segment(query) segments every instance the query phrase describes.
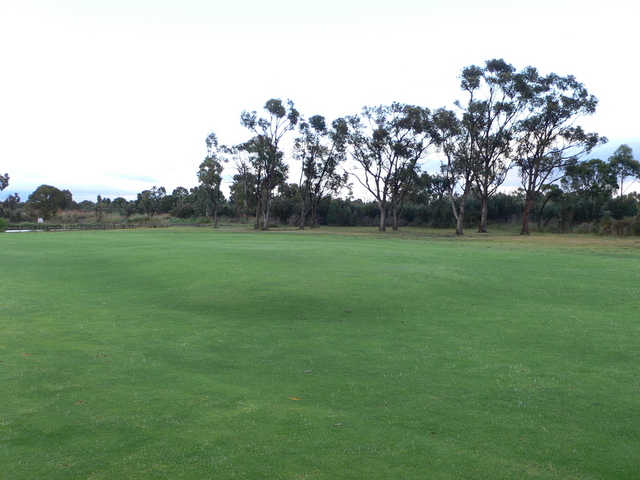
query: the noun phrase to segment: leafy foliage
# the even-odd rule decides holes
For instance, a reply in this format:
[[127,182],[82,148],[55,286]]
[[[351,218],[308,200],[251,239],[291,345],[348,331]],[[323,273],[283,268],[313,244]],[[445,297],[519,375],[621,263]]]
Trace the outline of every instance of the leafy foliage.
[[284,160],[284,153],[280,147],[280,142],[286,133],[293,130],[298,121],[300,114],[295,108],[293,102],[289,100],[285,103],[279,99],[269,99],[263,107],[267,116],[259,117],[255,111],[249,112],[243,111],[241,115],[241,124],[253,133],[254,137],[246,143],[236,146],[240,150],[245,151],[249,156],[249,161],[253,168],[256,182],[257,205],[256,226],[264,230],[268,230],[272,197],[274,188],[285,179],[288,167]]
[[535,68],[529,67],[518,77],[518,92],[526,101],[526,115],[518,123],[517,153],[515,162],[518,167],[526,197],[521,234],[529,234],[529,215],[534,204],[542,192],[544,185],[553,183],[561,178],[566,167],[575,163],[579,158],[607,140],[596,133],[588,133],[575,123],[578,118],[595,113],[598,102],[597,98],[587,92],[586,88],[572,76],[562,77],[553,73],[542,77]]
[[48,185],[40,185],[28,198],[26,208],[42,217],[44,220],[48,220],[59,210],[69,208],[74,205],[71,193],[67,190],[61,190],[55,187]]
[[464,141],[467,145],[467,167],[472,177],[472,189],[474,194],[482,203],[482,214],[478,232],[487,232],[487,212],[489,198],[495,194],[504,182],[511,165],[511,157],[513,141],[516,135],[516,126],[524,107],[524,102],[517,88],[518,78],[514,67],[501,59],[494,59],[486,62],[484,67],[472,66],[463,69],[461,80],[461,89],[469,94],[467,103],[456,102],[457,106],[462,109],[462,127],[466,133]]
[[345,146],[347,131],[346,122],[342,118],[334,121],[331,128],[327,127],[324,116],[314,115],[307,121],[301,122],[299,126],[300,137],[296,138],[294,146],[294,158],[300,163],[301,171],[299,187],[299,193],[301,201],[300,228],[304,230],[306,218],[309,213],[311,217],[311,226],[315,228],[317,210],[320,203],[330,199],[331,194],[337,194],[348,183],[348,176],[346,172],[341,174],[338,170],[339,165],[346,160],[346,150]]
[[138,194],[136,204],[138,209],[144,213],[150,218],[160,211],[160,203],[166,194],[166,190],[163,186],[159,187],[154,186],[149,190],[145,190]]
[[394,221],[393,229],[397,229],[398,225],[397,221],[404,201],[415,179],[420,167],[418,163],[426,152],[437,140],[430,110],[422,107],[394,102],[389,106],[365,107],[360,115],[346,117],[346,124],[348,128],[347,141],[352,157],[363,174],[355,176],[358,181],[377,201],[380,212],[379,231],[386,231],[386,219],[390,210],[393,215]]
[[214,219],[214,227],[218,227],[218,212],[220,204],[224,199],[221,192],[222,173],[224,168],[223,163],[227,161],[221,154],[216,134],[212,132],[206,139],[207,151],[207,155],[204,161],[200,164],[197,176],[200,183],[200,187],[206,195],[207,202],[207,216]]
[[628,145],[624,144],[619,146],[609,159],[610,162],[617,178],[620,190],[620,198],[624,193],[624,183],[627,178],[640,179],[640,161],[633,159],[633,150]]

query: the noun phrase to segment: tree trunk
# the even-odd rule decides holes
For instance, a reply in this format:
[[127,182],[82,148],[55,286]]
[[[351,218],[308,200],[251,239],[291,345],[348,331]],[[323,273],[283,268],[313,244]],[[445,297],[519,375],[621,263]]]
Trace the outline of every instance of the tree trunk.
[[265,195],[264,204],[264,222],[262,226],[262,230],[265,231],[269,229],[269,218],[270,214],[271,196],[271,192],[267,191]]
[[317,210],[318,206],[322,201],[322,195],[318,194],[318,192],[315,192],[310,199],[310,213],[311,217],[310,222],[310,228],[318,228],[317,219]]
[[481,218],[479,226],[478,233],[487,233],[488,211],[488,198],[484,197],[486,198],[482,198],[482,203]]
[[311,228],[315,228],[317,227],[316,222],[317,209],[317,205],[316,203],[312,203],[311,210]]
[[464,192],[460,199],[460,207],[458,208],[453,197],[453,192],[449,190],[449,197],[454,215],[456,219],[456,229],[455,234],[460,236],[464,234],[463,232],[464,224],[464,214],[466,205],[467,193],[468,192]]
[[248,193],[248,183],[246,175],[246,171],[243,175],[243,216],[244,217],[243,222],[248,224],[249,216]]
[[530,228],[529,221],[530,213],[533,207],[534,201],[533,197],[532,199],[528,193],[527,195],[524,208],[523,217],[522,229],[520,235],[530,235]]
[[256,213],[254,227],[256,230],[260,229],[260,221],[262,214],[262,203],[261,199],[257,199],[256,206]]
[[216,188],[216,194],[215,192],[216,199],[213,205],[214,223],[214,228],[218,228],[218,213],[220,197],[220,185],[218,184]]
[[459,209],[459,213],[456,218],[457,222],[456,223],[456,235],[463,235],[464,217],[465,210],[466,206],[466,193],[461,200],[461,204]]
[[621,176],[620,179],[620,199],[622,199],[623,194],[623,190],[624,176]]
[[387,210],[386,205],[381,202],[378,202],[380,213],[380,218],[379,231],[383,232],[386,231]]
[[395,205],[394,205],[392,209],[393,221],[392,230],[396,231],[398,230],[399,218],[399,214],[397,209]]
[[306,211],[304,201],[302,203],[300,217],[300,225],[299,229],[302,230],[306,229],[305,228],[305,223]]
[[[541,230],[542,216],[543,211],[550,197],[547,196],[547,198],[543,203],[539,211],[538,210],[537,226],[538,230]],[[549,221],[545,222],[545,227],[548,222]]]
[[463,227],[464,219],[463,215],[459,215],[456,220],[456,229],[455,234],[460,236],[464,235],[463,231]]

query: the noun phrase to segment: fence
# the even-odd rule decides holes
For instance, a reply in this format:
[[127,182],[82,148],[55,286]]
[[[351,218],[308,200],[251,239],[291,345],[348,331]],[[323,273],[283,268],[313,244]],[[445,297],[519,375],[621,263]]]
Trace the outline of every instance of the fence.
[[80,230],[99,230],[122,229],[149,228],[160,228],[169,226],[165,225],[153,223],[109,223],[87,224],[82,223],[74,224],[62,224],[30,223],[28,224],[11,224],[7,225],[7,230],[15,230],[22,231],[27,230],[32,231],[36,230],[41,231],[57,231]]

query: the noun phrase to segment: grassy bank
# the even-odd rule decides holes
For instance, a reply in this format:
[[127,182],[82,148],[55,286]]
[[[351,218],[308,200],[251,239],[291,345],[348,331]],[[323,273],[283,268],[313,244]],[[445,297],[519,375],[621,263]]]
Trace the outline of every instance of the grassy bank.
[[256,233],[239,229],[187,229],[0,234],[0,336],[0,479],[101,479],[131,478],[320,479],[628,479],[636,477],[640,455],[639,384],[640,243],[635,239],[554,236],[470,235],[462,239],[422,230],[373,235],[370,229],[325,229],[321,231]]

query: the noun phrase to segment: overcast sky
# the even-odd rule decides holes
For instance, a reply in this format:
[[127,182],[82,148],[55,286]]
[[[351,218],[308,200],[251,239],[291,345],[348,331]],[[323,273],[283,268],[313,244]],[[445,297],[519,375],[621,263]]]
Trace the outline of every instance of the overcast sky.
[[611,139],[608,146],[590,156],[605,159],[622,143],[629,144],[640,159],[640,97],[637,93],[640,4],[637,0],[392,0],[268,0],[0,0],[0,173],[9,172],[12,181],[0,198],[17,191],[24,200],[42,183],[70,190],[76,200],[123,196],[132,200],[139,191],[155,186],[191,188],[197,184],[196,171],[206,152],[205,137],[214,130],[223,144],[235,144],[248,139],[248,132],[238,125],[242,110],[260,110],[268,98],[292,99],[304,117],[320,114],[330,119],[359,112],[363,106],[403,102],[433,108],[452,107],[455,99],[463,99],[458,78],[463,67],[501,57],[519,69],[531,64],[543,73],[573,74],[601,101],[597,113],[580,124]]

